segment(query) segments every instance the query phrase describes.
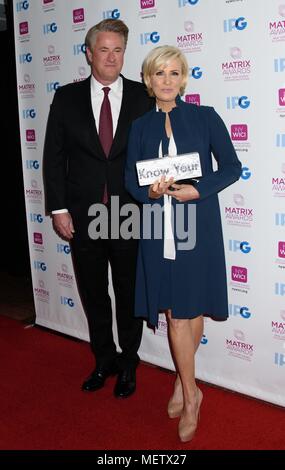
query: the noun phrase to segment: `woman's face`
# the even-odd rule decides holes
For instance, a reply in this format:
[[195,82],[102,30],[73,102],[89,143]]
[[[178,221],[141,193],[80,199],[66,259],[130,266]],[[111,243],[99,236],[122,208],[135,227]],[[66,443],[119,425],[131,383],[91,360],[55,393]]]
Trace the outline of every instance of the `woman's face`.
[[173,59],[168,61],[166,65],[162,66],[158,69],[155,72],[150,78],[150,85],[156,98],[157,103],[159,107],[163,110],[167,108],[167,110],[171,107],[175,106],[175,99],[179,92],[183,82],[181,62],[177,59]]

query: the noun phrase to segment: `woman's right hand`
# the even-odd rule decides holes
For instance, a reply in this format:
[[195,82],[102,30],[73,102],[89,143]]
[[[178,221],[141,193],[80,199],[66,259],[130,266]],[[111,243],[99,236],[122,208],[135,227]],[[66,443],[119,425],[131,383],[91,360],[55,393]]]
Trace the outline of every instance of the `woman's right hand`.
[[165,176],[162,176],[160,180],[155,181],[149,188],[149,198],[156,199],[160,198],[162,195],[166,194],[166,193],[170,187],[174,182],[174,178],[172,177],[167,181],[165,180]]

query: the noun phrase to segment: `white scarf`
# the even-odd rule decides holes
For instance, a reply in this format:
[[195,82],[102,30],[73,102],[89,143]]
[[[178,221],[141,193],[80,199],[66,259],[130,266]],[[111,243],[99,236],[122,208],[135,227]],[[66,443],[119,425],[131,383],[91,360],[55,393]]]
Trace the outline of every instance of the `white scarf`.
[[[164,249],[163,254],[164,258],[174,260],[176,259],[176,252],[173,231],[171,213],[172,215],[172,197],[168,195],[164,195]],[[173,134],[171,134],[168,150],[168,155],[172,156],[177,155],[177,150]],[[163,158],[162,147],[162,142],[160,142],[159,151],[159,158]]]

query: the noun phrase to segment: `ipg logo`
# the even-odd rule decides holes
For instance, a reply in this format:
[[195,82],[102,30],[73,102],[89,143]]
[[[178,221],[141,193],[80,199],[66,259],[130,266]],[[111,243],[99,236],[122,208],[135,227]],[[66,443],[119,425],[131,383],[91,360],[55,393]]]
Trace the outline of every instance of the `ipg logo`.
[[285,294],[285,284],[283,283],[275,283],[275,295],[277,295],[284,296]]
[[23,119],[30,119],[28,118],[34,119],[36,117],[36,113],[35,109],[31,108],[32,109],[26,109],[22,110],[22,115]]
[[38,160],[26,160],[26,168],[29,170],[38,170],[40,165]]
[[251,176],[252,174],[249,168],[247,167],[242,167],[241,179],[242,178],[244,180],[248,180]]
[[34,263],[34,269],[38,271],[45,271],[47,270],[47,266],[46,265],[44,262],[35,260]]
[[203,73],[200,67],[199,66],[195,66],[195,67],[189,69],[189,73],[190,77],[194,78],[195,79],[200,79],[202,77]]
[[237,305],[233,304],[229,304],[229,315],[236,316],[240,315],[243,319],[249,319],[251,316],[251,314],[248,307],[244,306]]
[[52,23],[44,24],[43,27],[43,33],[45,34],[54,33],[56,32],[58,28],[56,23],[54,22]]
[[230,240],[229,241],[229,250],[235,252],[240,251],[245,254],[247,254],[251,252],[251,248],[250,244],[246,241]]
[[57,243],[57,252],[60,253],[69,254],[71,250],[69,246],[70,245],[65,244]]
[[117,9],[113,9],[115,10],[109,10],[103,11],[103,19],[118,19],[120,16],[120,11]]
[[159,42],[160,38],[159,34],[158,32],[154,32],[150,33],[148,32],[146,33],[141,33],[140,36],[140,41],[141,45],[145,45],[150,42],[154,43],[155,44]]
[[283,226],[284,228],[285,224],[285,213],[275,213],[275,225],[278,226]]
[[285,147],[285,134],[277,134],[276,137],[276,145],[278,148],[283,147]]
[[48,82],[46,85],[47,93],[50,93],[56,91],[59,87],[60,89],[60,83],[58,82]]
[[60,298],[61,300],[61,304],[65,306],[74,307],[74,302],[72,298],[64,297],[66,296],[62,296]]
[[34,223],[42,223],[43,221],[43,216],[40,214],[34,213],[30,213],[30,221]]
[[208,343],[208,340],[205,334],[203,334],[201,339],[200,344],[204,345]]
[[29,6],[29,2],[25,0],[26,1],[21,1],[16,3],[16,11],[19,12],[28,10]]
[[224,20],[224,32],[230,32],[234,30],[242,31],[243,30],[246,28],[248,23],[247,22],[244,17],[241,17],[237,18],[232,18]]
[[285,58],[276,58],[278,59],[274,59],[274,71],[277,72],[283,72],[285,69]]
[[25,54],[20,54],[19,56],[19,60],[20,64],[30,63],[32,61],[32,57],[31,53],[27,53]]
[[200,1],[198,0],[178,0],[178,7],[181,8],[187,6],[185,5],[189,5],[191,6],[195,5]]
[[247,109],[250,105],[250,101],[248,97],[244,95],[245,96],[231,96],[226,98],[226,103],[227,109],[235,109],[238,107],[240,107],[242,109]]
[[285,365],[285,355],[281,353],[277,353],[277,351],[274,355],[274,364],[275,364],[280,367]]
[[80,55],[81,53],[85,54],[86,52],[86,46],[83,42],[83,44],[74,44],[73,47],[73,55]]

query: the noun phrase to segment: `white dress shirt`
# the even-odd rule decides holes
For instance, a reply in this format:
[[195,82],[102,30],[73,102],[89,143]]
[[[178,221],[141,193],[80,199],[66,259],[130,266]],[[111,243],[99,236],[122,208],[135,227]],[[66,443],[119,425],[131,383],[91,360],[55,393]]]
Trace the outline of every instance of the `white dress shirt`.
[[[116,81],[109,85],[110,90],[108,95],[111,107],[112,118],[113,124],[113,138],[116,131],[121,107],[123,91],[123,81],[121,76],[119,76]],[[91,101],[93,113],[97,130],[99,133],[99,120],[101,107],[104,97],[104,93],[102,89],[105,85],[102,85],[99,81],[98,82],[92,74],[91,77]],[[65,213],[69,211],[66,209],[59,209],[52,211],[52,214]]]

